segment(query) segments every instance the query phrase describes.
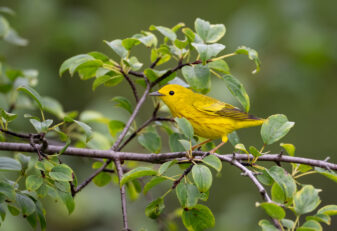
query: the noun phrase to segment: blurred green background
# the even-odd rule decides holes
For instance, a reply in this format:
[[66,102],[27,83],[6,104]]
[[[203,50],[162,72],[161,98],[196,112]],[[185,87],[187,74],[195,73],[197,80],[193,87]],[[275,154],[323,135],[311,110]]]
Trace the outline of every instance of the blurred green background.
[[[109,118],[120,118],[126,115],[113,108],[110,98],[121,94],[132,100],[127,84],[123,84],[116,88],[106,88],[100,87],[93,93],[91,89],[91,81],[80,81],[78,77],[71,78],[67,75],[62,78],[58,77],[58,68],[65,59],[78,54],[96,50],[116,58],[112,51],[101,41],[127,37],[146,29],[152,24],[170,27],[182,21],[192,29],[195,18],[199,17],[214,23],[222,23],[226,25],[227,31],[225,37],[220,41],[226,45],[226,50],[229,54],[241,44],[258,50],[262,63],[261,72],[256,75],[251,75],[254,65],[244,56],[236,56],[227,60],[232,69],[232,73],[243,82],[251,99],[252,113],[262,117],[278,113],[286,114],[289,120],[297,122],[295,126],[282,142],[295,143],[299,156],[323,159],[330,155],[332,162],[337,162],[336,150],[337,80],[337,19],[336,15],[337,1],[291,0],[273,1],[267,0],[245,1],[187,1],[136,0],[120,1],[96,0],[7,0],[0,3],[13,9],[18,14],[9,21],[30,44],[26,47],[16,47],[5,44],[0,44],[1,52],[13,67],[39,70],[39,84],[36,88],[40,94],[56,98],[63,104],[65,111],[76,110],[98,110]],[[243,231],[260,230],[256,222],[265,215],[262,209],[255,208],[255,202],[262,200],[254,185],[236,169],[225,163],[221,177],[215,178],[208,204],[215,214],[216,225],[213,230],[230,231]],[[76,196],[76,208],[74,214],[68,216],[64,207],[58,203],[50,203],[47,207],[48,230],[73,230],[89,231],[120,230],[121,224],[120,201],[118,187],[112,184],[101,189],[91,185]],[[130,225],[133,230],[138,230],[142,227],[152,230],[158,230],[157,224],[145,216],[144,209],[150,199],[141,195],[140,199],[128,203]],[[306,176],[302,182],[313,182],[315,187],[324,189],[320,194],[323,204],[336,203],[337,185],[321,176]],[[240,138],[246,146],[255,145],[259,147],[262,143],[258,127],[239,131]],[[78,160],[78,158],[64,158],[78,173],[79,180],[83,179],[91,173],[90,160]],[[0,230],[12,231],[32,229],[24,219],[8,216]],[[238,105],[225,89],[224,83],[213,78],[213,86],[210,95],[222,100]],[[170,195],[166,200],[168,214],[179,205],[174,195]],[[136,51],[143,62],[149,63],[149,50]],[[134,142],[126,149],[141,152],[145,151]],[[337,230],[337,219],[334,218],[330,227],[325,226],[326,230]],[[277,145],[269,147],[272,153],[278,153],[282,149]],[[222,149],[223,153],[230,153],[233,148],[229,144]],[[139,121],[144,120],[149,113],[146,109],[141,114]],[[150,99],[147,107],[148,111],[153,109]],[[157,188],[152,197],[160,193]],[[167,188],[163,186],[159,191],[163,191]],[[180,218],[176,221],[181,225]]]

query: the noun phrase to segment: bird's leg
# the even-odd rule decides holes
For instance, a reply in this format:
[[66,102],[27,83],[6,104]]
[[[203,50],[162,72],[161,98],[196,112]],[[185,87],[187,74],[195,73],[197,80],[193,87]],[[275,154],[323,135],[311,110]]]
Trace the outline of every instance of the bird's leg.
[[198,148],[207,143],[211,141],[211,139],[208,139],[200,143],[193,146],[192,145],[192,149],[191,147],[192,151]]
[[214,148],[209,152],[212,154],[227,142],[223,142],[223,141]]
[[227,136],[223,136],[222,138],[222,142],[210,151],[211,155],[212,154],[222,146],[228,141],[228,137]]

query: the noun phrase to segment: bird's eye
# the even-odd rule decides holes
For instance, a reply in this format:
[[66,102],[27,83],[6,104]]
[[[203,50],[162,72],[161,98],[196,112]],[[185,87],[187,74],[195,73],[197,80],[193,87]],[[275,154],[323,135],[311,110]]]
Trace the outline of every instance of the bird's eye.
[[174,91],[170,91],[169,93],[170,95],[174,95]]

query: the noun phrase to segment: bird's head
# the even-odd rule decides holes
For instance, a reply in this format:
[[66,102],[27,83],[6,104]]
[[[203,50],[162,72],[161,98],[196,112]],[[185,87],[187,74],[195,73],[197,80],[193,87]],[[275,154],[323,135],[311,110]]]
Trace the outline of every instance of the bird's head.
[[187,100],[192,93],[193,95],[193,91],[180,85],[174,84],[170,84],[166,85],[159,90],[155,92],[150,93],[149,95],[153,96],[157,96],[161,99],[168,105],[172,105],[179,100]]

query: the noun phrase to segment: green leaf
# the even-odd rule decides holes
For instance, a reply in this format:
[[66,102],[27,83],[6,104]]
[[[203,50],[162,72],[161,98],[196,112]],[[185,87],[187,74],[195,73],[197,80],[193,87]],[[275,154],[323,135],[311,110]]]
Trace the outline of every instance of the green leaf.
[[214,227],[215,223],[215,219],[214,216],[209,208],[204,205],[198,204],[193,208],[189,210],[184,210],[182,214],[182,220],[185,227],[189,230],[201,231],[206,229],[209,228]]
[[176,40],[177,36],[176,36],[175,32],[174,32],[169,28],[161,26],[157,26],[151,25],[150,28],[150,30],[157,30],[163,35],[168,38],[172,41]]
[[36,228],[37,224],[37,213],[35,212],[26,217],[26,219],[28,222],[32,227],[32,228]]
[[191,209],[196,206],[200,197],[200,193],[198,189],[195,185],[191,184],[187,184],[180,182],[176,188],[176,194],[178,199],[180,203],[183,208]]
[[295,230],[297,231],[321,231],[323,230],[322,227],[317,221],[313,220],[308,220],[310,221],[307,221],[300,227]]
[[236,131],[234,131],[230,133],[227,135],[229,141],[233,146],[234,147],[238,144],[240,143],[240,139]]
[[305,185],[302,189],[295,194],[293,204],[294,202],[294,209],[297,214],[303,214],[312,212],[320,203],[321,202],[318,194],[319,190],[315,189],[312,185]]
[[128,99],[124,97],[118,96],[115,97],[111,99],[111,100],[117,103],[118,104],[114,105],[122,108],[126,110],[131,114],[132,114],[132,106]]
[[75,72],[77,71],[79,76],[82,80],[86,80],[92,78],[96,76],[96,73],[99,68],[102,67],[103,63],[101,60],[91,60],[87,61],[78,65],[74,71]]
[[320,174],[327,177],[328,178],[334,181],[335,182],[337,182],[337,174],[335,172],[324,169],[323,168],[315,167],[315,171],[316,171]]
[[287,173],[284,169],[278,166],[274,166],[267,170],[266,169],[267,172],[273,179],[282,189],[285,193],[287,199],[292,198],[296,191],[296,184],[294,180],[291,175]]
[[8,203],[8,207],[7,205],[8,211],[12,214],[10,215],[17,216],[21,213],[20,212],[19,208],[16,207],[9,204]]
[[93,122],[101,123],[106,124],[110,123],[109,122],[109,119],[105,117],[102,113],[92,110],[84,110],[80,115],[80,121],[82,121],[86,123]]
[[128,50],[131,50],[131,48],[141,43],[140,42],[138,39],[132,38],[125,38],[127,39],[123,39],[122,42],[123,47]]
[[204,42],[208,43],[212,43],[216,42],[221,39],[224,35],[226,31],[226,29],[224,25],[222,24],[215,24],[213,25],[206,21],[199,18],[198,17],[195,21],[195,29],[198,35],[202,38]]
[[179,140],[180,144],[183,146],[184,150],[184,151],[188,151],[191,150],[192,145],[191,147],[191,141],[186,140],[182,139],[183,140]]
[[10,201],[15,201],[16,195],[14,188],[14,186],[8,183],[4,182],[0,182],[0,195],[2,194],[6,196]]
[[154,170],[148,167],[138,167],[130,171],[123,175],[123,177],[120,182],[120,186],[121,186],[128,182],[138,178],[146,176],[150,176],[157,175],[157,171]]
[[92,137],[92,128],[88,125],[87,124],[80,121],[74,120],[72,121],[74,122],[78,125],[84,130],[86,137],[86,142],[88,142]]
[[41,203],[42,202],[37,201],[36,204],[36,210],[40,223],[41,231],[45,231],[46,229],[46,220],[43,207]]
[[43,182],[43,178],[41,176],[37,175],[31,175],[27,177],[26,180],[25,185],[26,183],[26,188],[30,191],[35,191],[41,186]]
[[10,30],[10,26],[8,22],[5,17],[0,16],[0,38],[4,37],[9,31]]
[[27,170],[25,169],[28,169],[29,165],[29,160],[30,162],[31,158],[32,157],[24,155],[20,153],[19,153],[15,155],[15,159],[16,159],[21,163],[22,169],[23,172]]
[[320,214],[324,214],[330,216],[337,215],[337,205],[328,205],[326,206],[325,206],[319,209],[317,213]]
[[109,123],[109,131],[112,137],[114,137],[118,134],[117,133],[123,130],[125,126],[125,123],[121,121],[115,120],[111,120]]
[[271,116],[262,124],[261,133],[262,138],[265,144],[269,145],[279,140],[285,136],[294,125],[296,123],[292,122],[289,122],[286,116],[281,114],[277,114]]
[[274,181],[273,179],[266,170],[262,170],[261,173],[263,174],[257,175],[258,180],[263,184],[269,186],[271,186],[272,185]]
[[49,161],[45,159],[41,160],[43,161],[39,161],[35,163],[35,168],[36,168],[43,171],[51,171],[51,170],[54,166],[54,164],[53,164]]
[[143,44],[147,47],[151,47],[152,46],[156,47],[157,45],[157,39],[155,35],[150,32],[143,31],[143,34],[136,34],[132,37],[136,39],[137,39]]
[[279,231],[279,229],[277,228],[267,220],[263,219],[264,220],[260,220],[258,224],[262,229],[262,231]]
[[216,171],[220,172],[222,168],[222,163],[220,159],[214,155],[209,155],[207,156],[201,161],[210,167],[214,168]]
[[153,201],[146,207],[145,212],[146,216],[151,217],[149,218],[155,219],[161,214],[165,207],[163,198],[159,198]]
[[15,12],[11,9],[7,7],[0,7],[0,13],[3,13],[14,16],[15,14]]
[[245,144],[239,143],[237,144],[236,144],[234,148],[236,149],[234,150],[238,150],[243,152],[247,154],[249,154],[249,153],[246,149],[244,145]]
[[93,180],[93,181],[98,187],[102,187],[110,183],[112,179],[111,174],[104,172],[102,172],[98,174]]
[[52,98],[48,97],[43,97],[42,99],[44,107],[43,110],[44,110],[54,115],[60,119],[62,119],[65,115],[65,111],[64,113],[63,107],[58,101]]
[[103,84],[106,86],[111,87],[118,85],[124,78],[121,74],[115,73],[117,74],[110,76],[112,75],[104,75],[96,78],[92,86],[92,90],[95,91],[97,87]]
[[175,118],[176,123],[177,121],[178,126],[182,132],[187,138],[191,140],[192,139],[194,135],[194,131],[192,126],[190,122],[185,118]]
[[24,216],[28,216],[33,213],[36,209],[36,207],[34,201],[29,197],[23,194],[17,193],[16,196],[16,201],[19,206],[21,209],[21,211]]
[[7,112],[1,108],[0,109],[0,115],[7,123],[12,121],[18,116],[15,114]]
[[61,66],[59,70],[59,74],[61,77],[66,70],[69,70],[70,75],[73,76],[74,73],[77,67],[83,63],[94,60],[96,59],[91,56],[92,55],[85,54],[81,54],[72,57],[64,61]]
[[168,179],[160,176],[154,176],[150,181],[146,183],[143,189],[143,193],[146,194],[147,194],[148,191],[155,186],[165,181],[166,180]]
[[199,65],[189,66],[184,66],[182,69],[182,73],[185,79],[192,89],[196,91],[204,94],[208,92],[210,90],[211,84],[211,75],[209,69],[207,65],[203,66],[205,65],[197,64]]
[[250,100],[248,95],[242,83],[235,77],[227,74],[222,76],[224,81],[225,81],[226,86],[231,93],[240,103],[244,108],[246,112],[248,112],[250,108]]
[[192,43],[192,45],[198,52],[203,63],[204,64],[206,64],[207,61],[213,57],[217,56],[221,51],[225,49],[225,46],[217,43],[208,45],[209,44],[196,43]]
[[151,132],[146,132],[148,133],[143,133],[139,136],[138,137],[138,141],[144,148],[153,153],[159,153],[161,148],[161,141],[160,137],[157,133]]
[[192,169],[192,175],[195,183],[200,192],[207,192],[211,186],[212,184],[212,174],[208,167],[207,167],[203,165],[194,165]]
[[259,151],[260,150],[257,150],[254,146],[250,146],[249,148],[249,152],[255,157],[258,157],[262,155]]
[[322,222],[328,225],[332,224],[331,223],[331,219],[330,216],[323,214],[317,214],[313,216],[306,216],[306,220],[308,221],[309,220],[315,220],[319,222]]
[[208,63],[209,68],[222,73],[226,74],[230,74],[230,70],[228,64],[223,60],[218,60]]
[[6,157],[0,157],[0,172],[3,171],[21,171],[22,168],[20,162],[12,158]]
[[273,201],[280,203],[284,203],[286,200],[285,194],[282,188],[279,184],[275,183],[272,185],[271,192],[271,196]]
[[127,66],[131,67],[131,70],[136,71],[140,69],[143,65],[143,63],[140,63],[136,57],[134,56],[129,59],[124,59],[123,61]]
[[158,175],[161,175],[165,173],[168,169],[169,168],[171,167],[179,161],[176,160],[173,160],[166,162],[161,165],[158,170]]
[[38,133],[46,133],[48,132],[48,128],[52,125],[53,121],[53,120],[48,119],[44,121],[41,122],[35,119],[31,119],[29,120],[30,122]]
[[23,92],[33,99],[34,99],[34,100],[38,105],[41,110],[43,109],[43,101],[40,95],[32,88],[28,86],[20,86],[16,89],[19,91]]
[[291,230],[294,226],[294,221],[293,221],[289,219],[282,219],[281,222],[282,225],[289,230]]
[[303,173],[310,171],[312,168],[312,166],[303,164],[299,164],[298,167],[298,169],[297,170]]
[[4,39],[6,41],[12,44],[19,46],[26,46],[28,43],[29,42],[25,39],[19,36],[17,32],[12,28],[10,28],[8,32],[5,34]]
[[105,41],[104,42],[118,55],[122,58],[126,58],[127,54],[128,56],[128,51],[122,44],[122,40],[118,39],[112,41],[111,42]]
[[67,209],[69,214],[70,214],[74,211],[75,207],[75,204],[74,199],[71,194],[70,192],[65,192],[59,191],[57,192],[59,196],[63,202]]
[[254,61],[256,66],[256,69],[251,73],[255,74],[259,72],[260,70],[260,66],[261,64],[259,59],[258,54],[255,50],[244,46],[239,46],[235,52],[237,54],[243,54],[248,55],[249,59]]
[[72,181],[73,179],[72,174],[73,172],[71,168],[65,164],[61,164],[52,168],[50,173],[49,174],[52,179],[59,181]]
[[284,218],[286,214],[283,208],[274,203],[266,202],[262,203],[257,203],[257,206],[261,206],[266,212],[271,217],[279,220]]
[[57,189],[63,192],[70,192],[70,186],[69,182],[59,181],[55,181],[54,184]]
[[295,146],[293,144],[281,143],[280,146],[284,148],[287,153],[291,156],[295,156]]
[[181,134],[177,133],[172,133],[169,138],[169,146],[171,151],[174,152],[180,152],[185,151],[185,150],[184,146],[180,143],[180,139],[181,140],[185,137]]

